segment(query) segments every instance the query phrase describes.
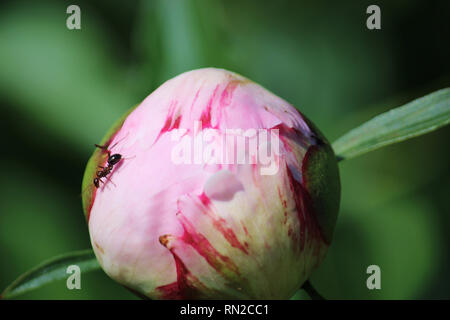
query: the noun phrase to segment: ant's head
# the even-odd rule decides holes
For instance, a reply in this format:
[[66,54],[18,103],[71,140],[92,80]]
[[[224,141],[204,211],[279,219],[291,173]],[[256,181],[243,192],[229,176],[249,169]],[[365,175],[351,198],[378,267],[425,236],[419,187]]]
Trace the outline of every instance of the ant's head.
[[121,159],[122,158],[121,154],[114,154],[110,156],[109,156],[108,160],[108,164],[110,165],[114,165],[118,163]]
[[93,182],[96,188],[99,188],[99,182],[100,182],[99,178],[94,178]]

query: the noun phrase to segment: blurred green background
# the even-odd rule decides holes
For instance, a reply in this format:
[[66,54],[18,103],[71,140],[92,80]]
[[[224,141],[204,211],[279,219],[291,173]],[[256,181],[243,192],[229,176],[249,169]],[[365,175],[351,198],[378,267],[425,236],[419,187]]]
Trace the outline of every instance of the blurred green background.
[[[373,1],[176,1],[78,1],[3,1],[0,5],[0,95],[2,135],[2,154],[0,161],[0,290],[20,274],[44,260],[61,253],[90,247],[88,232],[81,206],[81,180],[87,160],[106,131],[123,112],[142,100],[164,81],[184,71],[207,66],[223,67],[239,73],[259,83],[296,106],[318,126],[331,141],[375,115],[450,84],[449,35],[450,1],[375,1],[381,8],[382,30],[371,31],[366,28],[366,9]],[[450,217],[448,204],[450,192],[449,147],[450,130],[448,126],[433,133],[341,163],[342,203],[334,240],[326,260],[312,277],[312,282],[325,298],[364,299],[450,298]],[[23,296],[29,299],[134,299],[133,295],[99,271],[82,276],[82,290],[68,291],[63,280]],[[366,286],[366,267],[372,264],[381,266],[382,290],[369,291]],[[81,7],[81,30],[68,30],[66,9],[72,3]]]

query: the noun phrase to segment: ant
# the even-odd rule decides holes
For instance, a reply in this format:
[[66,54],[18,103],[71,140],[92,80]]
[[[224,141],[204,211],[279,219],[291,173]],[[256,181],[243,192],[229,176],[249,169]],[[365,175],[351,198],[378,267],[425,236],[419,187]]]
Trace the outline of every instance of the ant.
[[93,180],[93,183],[97,189],[100,185],[100,182],[104,182],[100,179],[105,178],[112,182],[112,181],[106,176],[110,174],[113,169],[114,165],[116,165],[122,159],[122,155],[117,153],[112,155],[110,149],[109,151],[106,145],[102,146],[95,144],[95,146],[101,149],[106,151],[108,154],[107,166],[103,167],[99,166],[102,170],[97,171],[96,176]]

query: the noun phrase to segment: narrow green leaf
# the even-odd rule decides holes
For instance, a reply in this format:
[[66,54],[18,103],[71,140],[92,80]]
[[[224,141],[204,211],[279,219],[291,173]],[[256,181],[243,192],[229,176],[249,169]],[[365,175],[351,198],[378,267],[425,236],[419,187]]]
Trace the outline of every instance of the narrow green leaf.
[[416,136],[424,134],[442,127],[450,122],[450,88],[445,88],[415,100],[403,106],[393,109],[374,118],[349,132],[333,143],[333,148],[339,160],[352,158],[387,145],[402,141]]
[[6,288],[0,296],[2,298],[12,298],[45,285],[51,282],[63,279],[68,277],[71,275],[66,273],[67,267],[71,265],[78,265],[82,273],[84,273],[99,269],[100,267],[92,250],[88,248],[88,250],[77,251],[58,256],[46,261],[21,275],[9,286]]

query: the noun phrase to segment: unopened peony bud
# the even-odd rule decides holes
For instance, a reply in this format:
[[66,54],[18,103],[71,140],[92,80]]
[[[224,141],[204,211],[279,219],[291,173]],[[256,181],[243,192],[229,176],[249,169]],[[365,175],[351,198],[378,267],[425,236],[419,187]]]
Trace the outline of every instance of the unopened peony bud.
[[[83,181],[83,206],[88,222],[92,246],[103,269],[112,278],[127,287],[153,299],[289,299],[310,276],[323,259],[330,243],[338,211],[340,195],[339,175],[335,156],[328,142],[314,126],[291,105],[260,86],[239,75],[225,70],[208,68],[184,73],[166,82],[121,120],[104,139],[105,149],[97,148],[88,164]],[[121,154],[120,160],[110,158],[108,164],[108,150],[110,155]]]

